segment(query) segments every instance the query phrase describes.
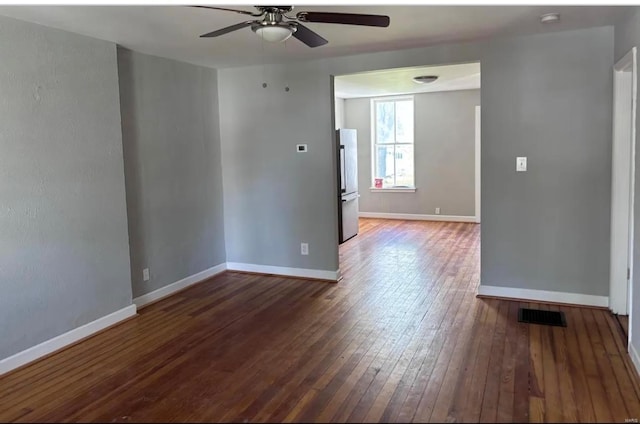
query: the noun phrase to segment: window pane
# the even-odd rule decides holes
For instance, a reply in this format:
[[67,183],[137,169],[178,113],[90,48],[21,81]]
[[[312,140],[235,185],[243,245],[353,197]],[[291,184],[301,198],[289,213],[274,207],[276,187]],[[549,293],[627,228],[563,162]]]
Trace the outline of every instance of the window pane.
[[383,187],[394,186],[394,146],[377,146],[376,167],[375,178],[383,178]]
[[395,134],[394,124],[395,120],[394,113],[394,102],[375,102],[376,110],[376,134],[378,143],[393,143]]
[[405,186],[414,187],[414,146],[410,145],[398,145],[395,150],[396,164],[395,162],[396,174],[396,186]]
[[413,143],[414,122],[413,105],[413,101],[409,100],[410,101],[400,101],[396,102],[396,142],[403,143]]

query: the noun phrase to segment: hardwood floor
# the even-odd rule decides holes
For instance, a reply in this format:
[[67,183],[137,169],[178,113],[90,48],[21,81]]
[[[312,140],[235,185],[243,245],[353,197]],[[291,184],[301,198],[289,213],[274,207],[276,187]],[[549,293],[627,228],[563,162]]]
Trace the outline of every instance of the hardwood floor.
[[[640,384],[618,335],[615,319],[605,310],[475,298],[479,277],[479,228],[476,224],[362,219],[360,235],[340,247],[343,280],[337,284],[228,272],[141,310],[138,317],[0,379],[0,421],[55,421],[146,422],[153,421],[390,422],[461,421],[466,422],[621,421],[640,417]],[[568,323],[566,328],[521,324],[516,321],[519,306],[565,311]]]

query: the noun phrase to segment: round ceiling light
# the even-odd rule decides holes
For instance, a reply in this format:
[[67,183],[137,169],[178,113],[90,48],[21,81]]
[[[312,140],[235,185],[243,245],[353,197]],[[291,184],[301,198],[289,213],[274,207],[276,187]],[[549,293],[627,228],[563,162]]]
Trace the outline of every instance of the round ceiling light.
[[431,83],[437,80],[439,76],[431,75],[424,75],[422,76],[417,76],[413,78],[413,81],[418,84]]
[[298,28],[284,24],[266,25],[262,24],[252,25],[252,30],[259,36],[265,40],[271,42],[282,42],[290,38],[293,33]]
[[560,15],[557,13],[548,13],[540,16],[540,22],[543,23],[551,23],[558,22],[560,19]]

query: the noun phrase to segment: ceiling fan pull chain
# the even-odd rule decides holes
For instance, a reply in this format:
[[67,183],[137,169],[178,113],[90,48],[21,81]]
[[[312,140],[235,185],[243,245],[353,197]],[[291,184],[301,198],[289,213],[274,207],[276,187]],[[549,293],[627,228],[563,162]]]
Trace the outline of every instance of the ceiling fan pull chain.
[[267,84],[265,76],[265,57],[264,36],[261,36],[261,59],[262,63],[261,68],[262,78],[263,80],[262,87],[265,88],[267,87]]
[[[289,84],[289,77],[288,66],[285,66],[285,92],[289,92],[290,91]],[[284,41],[285,57],[287,57],[287,42],[286,40]]]

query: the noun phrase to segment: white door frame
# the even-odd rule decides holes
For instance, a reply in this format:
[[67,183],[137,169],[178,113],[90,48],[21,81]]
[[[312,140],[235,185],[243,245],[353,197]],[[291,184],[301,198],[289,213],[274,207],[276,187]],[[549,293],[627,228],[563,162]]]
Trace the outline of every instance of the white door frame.
[[481,218],[481,106],[475,106],[475,222],[480,224]]
[[614,83],[613,110],[612,174],[611,223],[610,289],[609,298],[609,306],[613,313],[624,315],[628,315],[632,310],[630,306],[633,275],[633,212],[634,200],[636,117],[636,92],[637,88],[636,75],[637,70],[636,51],[635,47],[614,65],[613,74]]

